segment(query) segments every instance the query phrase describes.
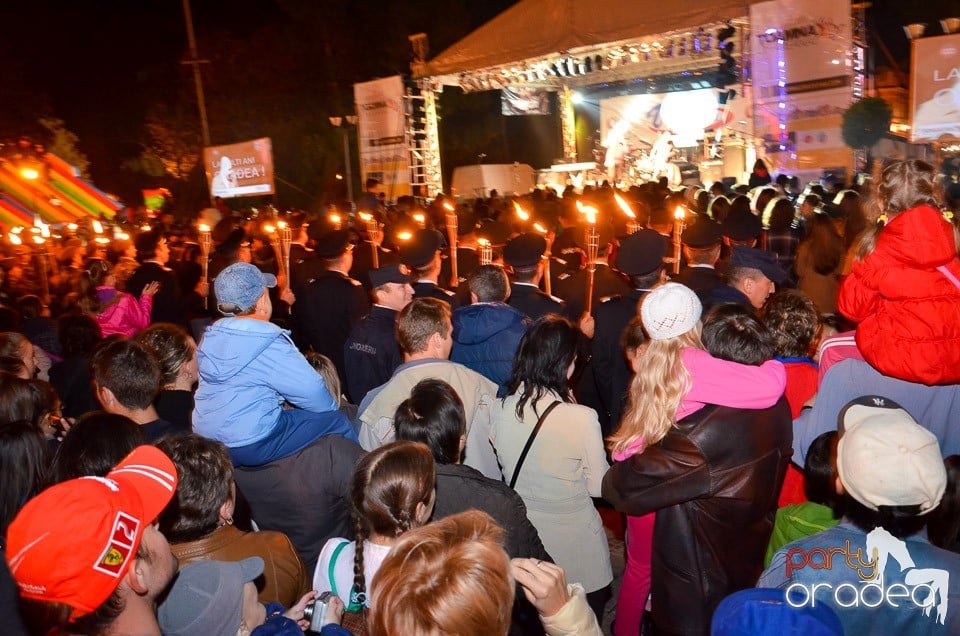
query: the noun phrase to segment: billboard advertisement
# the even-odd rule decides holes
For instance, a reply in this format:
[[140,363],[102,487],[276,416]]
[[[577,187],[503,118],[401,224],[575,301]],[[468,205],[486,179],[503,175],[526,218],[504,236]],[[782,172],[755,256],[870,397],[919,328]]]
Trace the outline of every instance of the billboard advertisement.
[[755,92],[755,133],[763,142],[763,153],[776,170],[791,173],[808,171],[816,172],[826,168],[852,168],[852,151],[843,144],[841,130],[843,113],[853,102],[853,38],[850,2],[841,0],[775,0],[751,5],[751,70]]
[[913,46],[910,99],[911,125],[911,142],[930,142],[960,138],[960,33],[912,40]]
[[354,84],[354,96],[358,117],[358,138],[362,181],[372,178],[379,180],[389,199],[411,193],[409,159],[405,131],[404,87],[401,76],[397,75],[377,80]]
[[273,194],[275,190],[271,138],[260,138],[253,140],[227,145],[204,148],[204,165],[211,196],[225,198]]

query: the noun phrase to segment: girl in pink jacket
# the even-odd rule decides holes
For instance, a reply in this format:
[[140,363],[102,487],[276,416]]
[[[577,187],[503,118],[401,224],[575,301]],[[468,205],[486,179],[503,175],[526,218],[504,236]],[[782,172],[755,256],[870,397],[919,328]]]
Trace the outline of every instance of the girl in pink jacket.
[[149,324],[154,294],[159,290],[159,282],[152,282],[145,286],[138,300],[129,293],[118,291],[115,286],[116,281],[110,263],[101,259],[90,259],[79,277],[78,304],[84,312],[91,315],[97,320],[104,338],[116,334],[131,337]]

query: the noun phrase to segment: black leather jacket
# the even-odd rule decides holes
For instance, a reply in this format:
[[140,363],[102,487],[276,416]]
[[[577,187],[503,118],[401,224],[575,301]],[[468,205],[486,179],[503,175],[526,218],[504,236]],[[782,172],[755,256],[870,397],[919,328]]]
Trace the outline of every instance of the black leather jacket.
[[676,634],[709,634],[712,615],[718,603],[733,592],[754,586],[761,572],[764,553],[772,530],[778,495],[792,451],[792,422],[787,401],[783,398],[774,406],[765,410],[745,410],[708,406],[680,421],[661,442],[610,468],[603,481],[603,496],[619,510],[634,516],[656,511],[652,569],[653,617],[657,633]]

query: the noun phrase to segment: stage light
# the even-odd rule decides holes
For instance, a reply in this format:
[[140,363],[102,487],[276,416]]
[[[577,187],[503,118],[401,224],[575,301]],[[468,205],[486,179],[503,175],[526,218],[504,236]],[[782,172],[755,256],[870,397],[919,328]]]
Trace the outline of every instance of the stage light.
[[577,70],[578,64],[576,60],[572,57],[567,60],[566,64],[566,68],[569,75],[573,76],[577,74]]
[[564,60],[558,60],[555,64],[556,70],[559,75],[565,77],[567,76],[567,71],[566,64]]
[[581,92],[575,90],[571,97],[571,102],[576,105],[583,103],[584,98]]
[[915,24],[910,24],[903,27],[906,36],[908,40],[912,40],[922,38],[925,31],[926,25],[922,23],[913,23]]

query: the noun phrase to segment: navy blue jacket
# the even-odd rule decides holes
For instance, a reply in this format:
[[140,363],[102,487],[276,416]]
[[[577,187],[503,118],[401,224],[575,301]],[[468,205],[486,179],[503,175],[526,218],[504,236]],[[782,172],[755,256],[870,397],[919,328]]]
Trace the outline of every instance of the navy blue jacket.
[[531,322],[524,313],[503,303],[479,303],[457,309],[453,314],[453,345],[450,360],[461,364],[497,383],[502,394],[511,373],[514,357],[521,338]]
[[402,356],[396,336],[397,311],[380,305],[374,305],[369,314],[354,326],[345,344],[343,352],[346,376],[346,390],[352,404],[359,404],[370,390],[387,382],[402,361]]

